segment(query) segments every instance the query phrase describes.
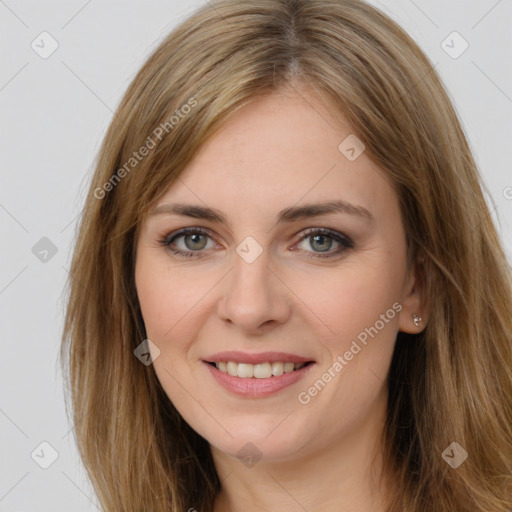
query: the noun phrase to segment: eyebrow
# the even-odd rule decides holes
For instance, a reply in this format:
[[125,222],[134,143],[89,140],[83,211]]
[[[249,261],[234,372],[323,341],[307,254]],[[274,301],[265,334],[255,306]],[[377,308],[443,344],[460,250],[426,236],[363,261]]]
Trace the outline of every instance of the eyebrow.
[[[280,211],[276,217],[276,223],[291,222],[302,219],[335,213],[342,213],[356,216],[370,222],[375,219],[368,210],[361,206],[356,206],[346,201],[338,200],[323,203],[309,204],[298,207],[289,207]],[[151,211],[150,216],[163,214],[180,215],[226,224],[226,220],[221,211],[207,207],[175,203],[166,203],[156,207]]]

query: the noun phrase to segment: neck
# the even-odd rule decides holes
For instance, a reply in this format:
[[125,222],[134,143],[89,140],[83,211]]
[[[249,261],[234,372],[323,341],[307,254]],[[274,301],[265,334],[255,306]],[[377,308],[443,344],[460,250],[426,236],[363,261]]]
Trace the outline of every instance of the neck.
[[215,502],[214,512],[232,512],[273,511],[277,508],[303,510],[310,512],[385,512],[385,499],[390,487],[389,482],[383,473],[383,464],[381,438],[384,426],[386,400],[381,400],[379,413],[374,412],[362,423],[353,428],[349,435],[308,453],[303,450],[285,460],[260,459],[253,467],[244,466],[238,459],[211,447],[214,463],[221,482],[221,490]]

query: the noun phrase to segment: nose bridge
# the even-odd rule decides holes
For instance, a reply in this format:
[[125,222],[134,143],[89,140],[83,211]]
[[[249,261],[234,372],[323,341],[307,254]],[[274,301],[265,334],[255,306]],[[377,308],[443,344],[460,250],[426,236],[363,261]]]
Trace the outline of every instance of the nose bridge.
[[234,259],[234,268],[230,280],[228,294],[236,298],[239,305],[245,307],[253,302],[267,300],[271,294],[270,272],[268,268],[269,258],[269,253],[268,249],[258,248],[251,244],[251,242],[243,242],[237,247]]
[[283,291],[279,286],[279,281],[269,268],[270,252],[268,248],[264,248],[253,239],[247,238],[236,249],[233,260],[233,269],[228,278],[226,283],[219,313],[224,319],[247,329],[254,329],[271,320],[282,321],[286,316],[286,300],[283,295]]

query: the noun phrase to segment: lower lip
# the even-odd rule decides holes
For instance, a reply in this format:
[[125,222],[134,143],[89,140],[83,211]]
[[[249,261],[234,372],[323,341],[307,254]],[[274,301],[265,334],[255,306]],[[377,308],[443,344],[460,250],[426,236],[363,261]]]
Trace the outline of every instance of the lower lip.
[[238,396],[242,396],[248,398],[261,398],[269,396],[295,383],[305,376],[314,365],[314,363],[310,363],[298,370],[269,378],[245,378],[235,377],[221,371],[211,364],[204,362],[214,378],[224,389]]

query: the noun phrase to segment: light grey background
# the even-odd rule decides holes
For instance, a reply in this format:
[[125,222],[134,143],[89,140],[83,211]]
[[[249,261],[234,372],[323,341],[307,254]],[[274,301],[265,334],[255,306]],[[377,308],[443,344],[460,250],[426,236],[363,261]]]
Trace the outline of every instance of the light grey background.
[[[61,371],[57,362],[63,314],[61,295],[69,264],[75,225],[93,169],[92,165],[106,129],[126,87],[153,48],[180,20],[206,0],[179,1],[74,0],[70,1],[0,0],[1,46],[0,88],[1,150],[0,227],[2,236],[0,290],[0,310],[2,314],[0,414],[0,512],[40,511],[98,511],[97,503],[77,454],[72,431],[64,409]],[[512,196],[511,147],[512,119],[511,39],[512,3],[493,0],[416,0],[371,1],[399,22],[426,52],[446,84],[491,195],[489,201],[510,261],[512,260]],[[454,59],[440,45],[455,30],[470,44],[467,50]],[[59,43],[56,51],[45,60],[32,49],[31,43],[42,45],[38,36],[45,30]],[[43,469],[35,462],[50,462],[51,450],[40,442],[48,442],[59,455],[49,469]],[[57,253],[37,253],[45,236],[55,245]],[[460,50],[462,41],[450,37],[445,44]]]

